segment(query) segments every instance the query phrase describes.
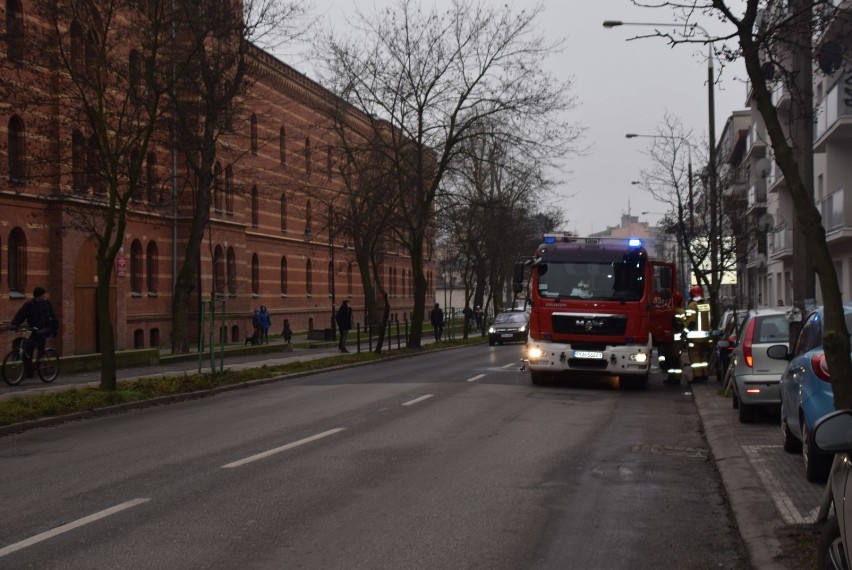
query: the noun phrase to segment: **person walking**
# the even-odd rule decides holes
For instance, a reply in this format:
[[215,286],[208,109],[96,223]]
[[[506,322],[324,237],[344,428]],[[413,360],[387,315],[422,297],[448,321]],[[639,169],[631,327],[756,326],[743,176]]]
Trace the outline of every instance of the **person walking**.
[[474,319],[476,323],[476,327],[480,334],[483,334],[483,318],[484,314],[480,306],[477,305],[474,310]]
[[258,315],[258,327],[260,334],[259,344],[269,344],[269,329],[271,325],[271,316],[265,305],[261,305]]
[[282,335],[285,343],[290,344],[292,339],[292,330],[288,319],[284,319]]
[[48,336],[56,337],[59,327],[59,321],[52,305],[46,296],[46,290],[38,285],[33,291],[33,297],[18,310],[11,322],[11,330],[16,330],[22,324],[26,322],[33,330],[29,337],[25,340],[24,347],[25,356],[24,361],[24,371],[27,378],[33,378],[32,360],[34,347],[37,349],[37,358],[43,354]]
[[340,352],[346,353],[349,352],[347,348],[347,338],[349,330],[352,328],[353,318],[353,312],[348,300],[344,300],[342,303],[335,316],[335,320],[339,330],[340,336],[338,345]]
[[444,315],[439,303],[435,303],[434,307],[430,313],[430,321],[433,327],[435,341],[440,341],[442,336],[444,321]]

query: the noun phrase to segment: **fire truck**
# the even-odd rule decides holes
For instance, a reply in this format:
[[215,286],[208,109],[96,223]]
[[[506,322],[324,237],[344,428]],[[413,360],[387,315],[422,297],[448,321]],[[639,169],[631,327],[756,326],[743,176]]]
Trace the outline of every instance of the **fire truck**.
[[517,296],[526,290],[531,313],[524,363],[533,384],[541,384],[558,374],[619,376],[621,387],[642,388],[647,382],[655,349],[662,369],[670,374],[680,374],[680,350],[676,341],[680,331],[675,317],[682,299],[678,293],[675,263],[652,260],[640,239],[573,236],[567,233],[546,233],[533,258],[515,263],[512,288]]

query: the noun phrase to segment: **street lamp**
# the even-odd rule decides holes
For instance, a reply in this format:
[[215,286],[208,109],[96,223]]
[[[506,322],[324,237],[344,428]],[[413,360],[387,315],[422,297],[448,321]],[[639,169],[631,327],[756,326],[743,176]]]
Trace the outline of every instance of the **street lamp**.
[[[718,293],[720,274],[719,246],[721,241],[721,198],[717,189],[716,150],[715,122],[714,71],[713,41],[708,31],[698,24],[692,23],[682,26],[702,33],[708,41],[708,76],[707,80],[708,88],[709,144],[709,153],[708,162],[710,190],[710,211],[711,222],[710,233],[711,289],[714,293]],[[605,20],[602,25],[608,29],[620,26],[668,27],[672,28],[681,27],[678,23],[627,22],[616,20]],[[714,302],[713,307],[714,312],[718,304]]]

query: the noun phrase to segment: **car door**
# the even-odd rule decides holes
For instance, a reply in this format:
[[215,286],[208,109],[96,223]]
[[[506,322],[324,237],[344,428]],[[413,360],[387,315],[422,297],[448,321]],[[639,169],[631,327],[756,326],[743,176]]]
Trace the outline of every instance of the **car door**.
[[791,359],[781,380],[782,413],[787,424],[792,430],[795,426],[799,427],[797,433],[801,433],[802,426],[799,417],[799,408],[802,398],[802,384],[806,366],[810,357],[808,352],[820,345],[822,337],[822,321],[820,312],[816,311],[808,316],[797,338],[792,351]]

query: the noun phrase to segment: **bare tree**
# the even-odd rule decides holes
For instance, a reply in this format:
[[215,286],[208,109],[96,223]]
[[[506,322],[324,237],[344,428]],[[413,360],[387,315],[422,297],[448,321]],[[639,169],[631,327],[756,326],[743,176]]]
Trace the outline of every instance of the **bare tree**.
[[541,69],[541,62],[559,46],[546,43],[534,28],[543,11],[541,6],[515,13],[508,5],[497,7],[482,1],[458,0],[447,11],[425,10],[413,0],[400,0],[392,7],[378,14],[357,14],[358,37],[348,40],[331,35],[319,39],[317,50],[324,65],[324,83],[359,109],[388,122],[393,143],[392,169],[396,189],[400,192],[399,213],[404,230],[398,237],[410,255],[414,280],[415,303],[409,347],[420,347],[428,284],[424,270],[430,253],[426,242],[434,227],[435,202],[444,177],[464,140],[477,134],[475,127],[490,119],[501,129],[493,132],[493,138],[525,147],[527,152],[545,159],[563,156],[579,131],[561,119],[560,113],[571,107],[572,99],[567,95],[568,84],[557,82]]
[[[806,253],[797,261],[804,265],[797,271],[794,302],[803,310],[804,300],[813,288],[813,278],[808,282],[807,272],[812,271],[818,276],[825,310],[824,344],[827,361],[835,380],[832,384],[836,407],[852,408],[852,365],[849,336],[844,317],[841,293],[833,260],[827,243],[820,213],[813,200],[812,132],[813,116],[812,74],[813,42],[839,14],[835,1],[794,0],[783,2],[771,0],[747,0],[736,4],[722,0],[709,0],[682,2],[663,2],[650,6],[634,0],[637,5],[671,10],[682,23],[681,33],[656,33],[674,44],[713,41],[719,56],[729,61],[743,61],[751,84],[753,100],[765,124],[776,162],[782,173],[796,212],[797,222],[796,233],[804,237]],[[702,16],[728,24],[727,31],[717,37],[699,38],[694,35],[696,19]],[[773,83],[779,75],[791,94],[790,115],[784,115],[772,101]],[[784,125],[785,117],[793,126],[788,132]]]

